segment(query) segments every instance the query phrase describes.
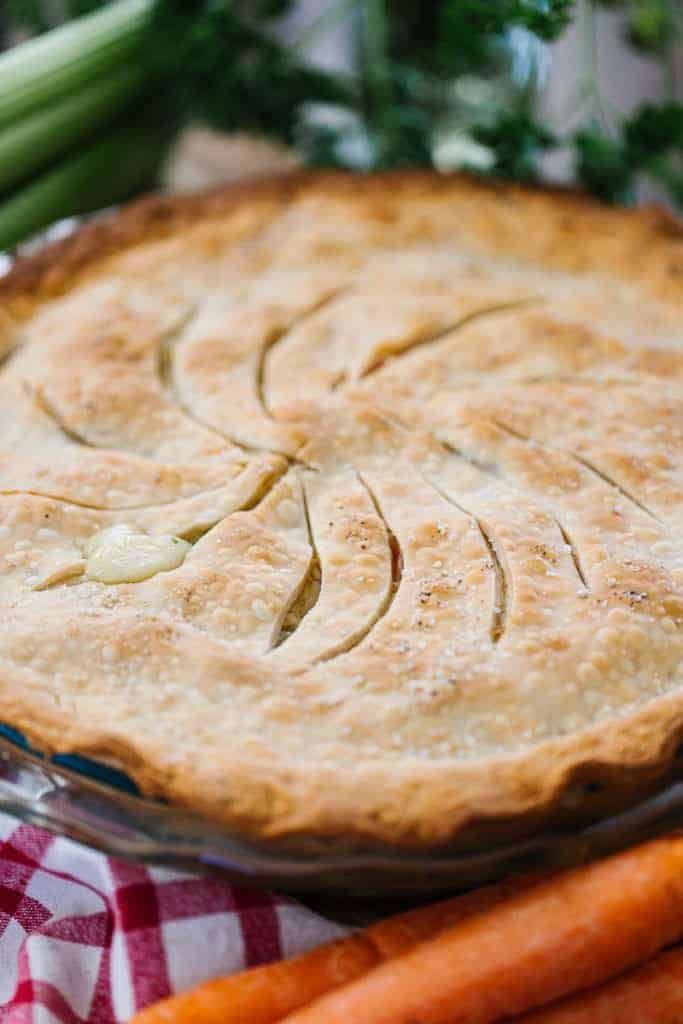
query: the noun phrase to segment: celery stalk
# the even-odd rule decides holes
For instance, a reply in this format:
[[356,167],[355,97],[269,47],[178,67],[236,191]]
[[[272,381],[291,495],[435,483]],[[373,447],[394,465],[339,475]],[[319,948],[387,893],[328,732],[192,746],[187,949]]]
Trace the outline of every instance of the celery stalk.
[[118,130],[111,133],[76,156],[68,158],[0,202],[0,251],[11,248],[42,228],[59,219],[91,211],[123,200],[154,182],[166,148],[167,136],[138,129]]
[[141,58],[141,45],[154,0],[118,0],[103,9],[13,48],[0,56],[0,126],[16,120],[27,112],[57,100],[95,77]]
[[140,68],[126,68],[94,81],[85,88],[46,108],[0,130],[0,192],[25,178],[38,168],[67,152],[72,144],[79,141],[122,109],[142,85],[144,75]]

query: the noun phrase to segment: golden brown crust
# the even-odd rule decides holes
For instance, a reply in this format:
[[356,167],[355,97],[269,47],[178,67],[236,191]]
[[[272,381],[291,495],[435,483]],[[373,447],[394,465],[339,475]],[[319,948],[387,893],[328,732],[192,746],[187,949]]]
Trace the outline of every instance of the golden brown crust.
[[[683,576],[680,388],[683,382],[683,227],[661,211],[614,211],[577,195],[412,172],[363,178],[333,174],[300,174],[196,197],[146,199],[25,260],[0,282],[5,348],[17,350],[1,371],[5,416],[0,426],[0,714],[42,747],[116,758],[148,792],[177,800],[254,837],[384,841],[415,848],[470,842],[624,804],[667,775],[683,728]],[[108,583],[83,571],[92,537],[118,524],[137,536],[175,534],[194,544],[185,561],[131,582]]]
[[[25,315],[35,301],[59,294],[70,287],[78,276],[100,261],[129,247],[148,240],[167,236],[200,218],[225,215],[239,203],[263,197],[284,203],[310,186],[334,192],[353,190],[355,178],[342,172],[296,172],[275,175],[192,195],[155,195],[130,203],[115,214],[92,220],[64,239],[44,246],[37,252],[16,260],[10,272],[0,278],[0,303]],[[365,187],[380,193],[421,182],[431,190],[459,187],[475,196],[494,188],[502,196],[536,196],[562,205],[562,218],[569,221],[575,211],[589,217],[593,213],[616,225],[623,212],[608,208],[578,192],[563,188],[546,186],[532,190],[516,184],[498,182],[493,186],[467,176],[435,175],[429,172],[399,171],[375,175],[364,180]],[[683,229],[679,220],[662,208],[651,206],[627,214],[631,222],[638,225],[642,239],[680,241]],[[680,265],[670,267],[672,276],[681,274]]]
[[0,278],[0,300],[12,306],[15,302],[22,311],[31,309],[31,303],[60,294],[71,286],[77,277],[99,262],[133,245],[167,236],[200,217],[227,214],[242,198],[249,200],[261,194],[285,200],[291,191],[287,176],[266,181],[187,196],[155,195],[131,203],[116,213],[94,218],[63,239],[43,246],[35,253],[15,259],[10,271]]

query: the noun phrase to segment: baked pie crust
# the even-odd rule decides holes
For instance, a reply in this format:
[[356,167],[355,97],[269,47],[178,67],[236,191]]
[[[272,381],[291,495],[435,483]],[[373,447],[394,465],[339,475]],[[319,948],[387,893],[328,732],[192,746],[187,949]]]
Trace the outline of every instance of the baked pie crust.
[[0,284],[0,716],[42,748],[114,759],[148,792],[186,805],[252,838],[386,842],[416,849],[521,831],[622,805],[670,775],[683,717],[683,228],[663,212],[612,210],[575,195],[414,172],[361,178],[337,174],[303,174],[193,198],[156,198],[133,206],[18,264]]

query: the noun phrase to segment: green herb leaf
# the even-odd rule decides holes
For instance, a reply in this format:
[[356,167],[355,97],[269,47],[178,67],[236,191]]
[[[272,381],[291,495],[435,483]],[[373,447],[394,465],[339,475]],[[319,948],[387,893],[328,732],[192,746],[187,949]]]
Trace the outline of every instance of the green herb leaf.
[[527,182],[532,182],[538,179],[538,159],[543,153],[556,145],[555,135],[526,111],[517,112],[503,113],[493,126],[478,128],[474,133],[476,139],[490,148],[495,156],[494,172],[501,177]]
[[303,64],[261,24],[246,17],[238,4],[214,2],[197,11],[183,0],[158,0],[151,30],[158,43],[152,64],[169,84],[167,102],[174,105],[180,117],[204,120],[216,128],[267,134],[289,143],[293,140],[301,106],[311,102],[338,102],[346,95],[334,76]]
[[677,32],[677,19],[672,6],[668,0],[632,0],[632,4],[628,24],[628,38],[635,47],[646,52],[656,53],[668,49]]
[[672,148],[679,148],[683,151],[683,105],[676,103],[665,103],[659,106],[650,103],[642,105],[629,121],[625,122],[624,137],[633,161],[640,165],[652,157]]
[[596,128],[583,130],[575,137],[576,155],[576,173],[579,180],[587,189],[600,198],[612,202],[629,202],[633,199],[634,169],[625,146],[620,141],[610,138]]

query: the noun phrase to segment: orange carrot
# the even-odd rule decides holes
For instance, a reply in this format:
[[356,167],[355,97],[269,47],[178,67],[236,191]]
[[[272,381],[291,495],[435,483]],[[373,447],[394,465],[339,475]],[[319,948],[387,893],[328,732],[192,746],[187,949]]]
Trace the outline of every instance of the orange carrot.
[[132,1019],[131,1024],[273,1024],[289,1013],[307,1004],[332,988],[359,977],[379,962],[379,956],[371,944],[361,934],[329,943],[299,957],[255,968],[233,976],[209,982],[193,990],[164,1000],[141,1011]]
[[683,947],[678,947],[652,959],[643,966],[598,988],[562,1001],[553,1007],[526,1015],[518,1019],[519,1024],[680,1024],[683,1020]]
[[302,956],[252,969],[237,975],[209,982],[191,991],[162,1001],[138,1013],[130,1024],[272,1024],[335,988],[360,977],[382,960],[400,953],[469,915],[486,910],[499,901],[533,884],[535,875],[511,880],[386,919],[370,927],[364,932],[321,946]]
[[284,1024],[486,1024],[541,1006],[575,991],[592,987],[646,960],[683,935],[683,836],[660,840],[543,882],[483,913],[470,918],[397,957],[373,968],[368,973],[285,1018]]
[[386,918],[366,928],[362,934],[374,945],[382,960],[390,959],[405,952],[419,943],[432,938],[463,920],[483,912],[549,877],[540,873],[512,877],[497,884],[483,887],[453,898],[424,906]]

